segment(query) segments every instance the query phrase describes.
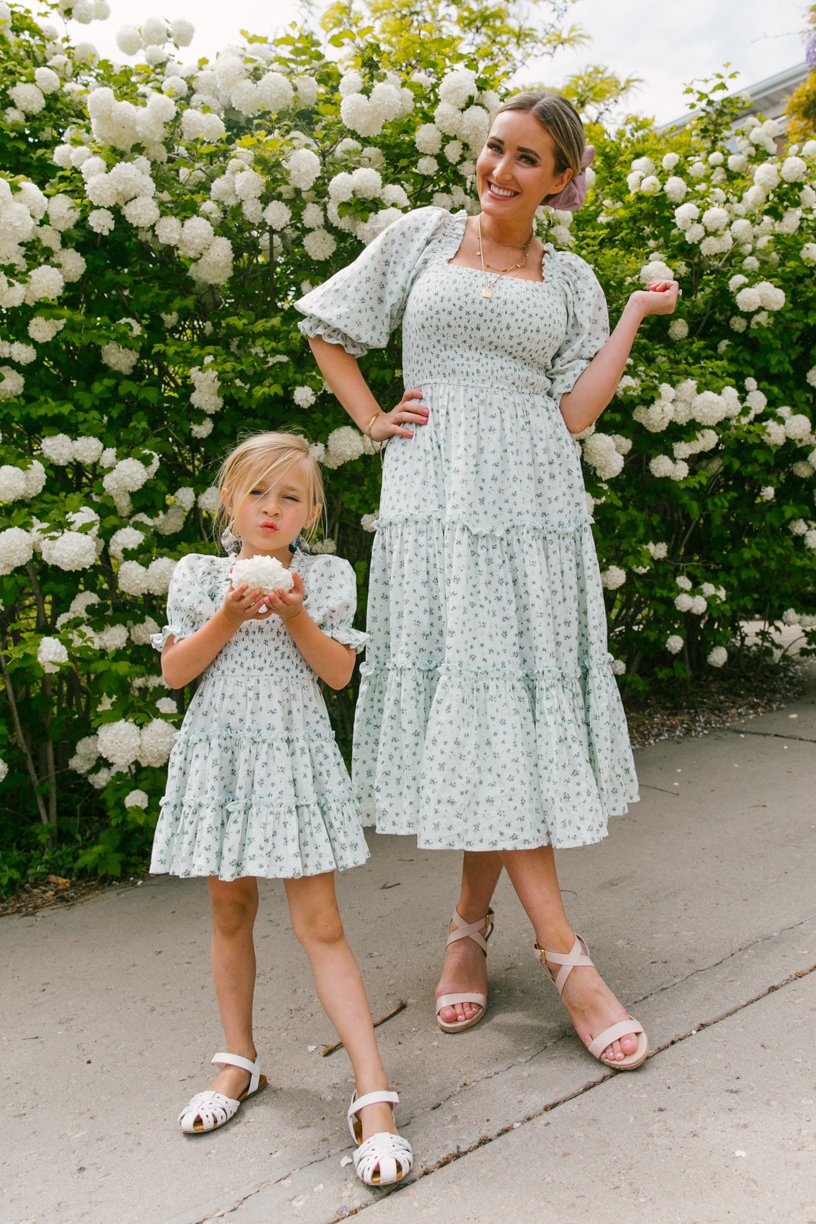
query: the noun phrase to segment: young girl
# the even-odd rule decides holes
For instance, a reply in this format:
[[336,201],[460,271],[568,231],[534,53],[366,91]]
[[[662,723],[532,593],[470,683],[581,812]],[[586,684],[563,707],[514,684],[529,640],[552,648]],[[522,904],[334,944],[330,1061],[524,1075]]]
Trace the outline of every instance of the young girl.
[[[177,1120],[185,1134],[204,1133],[228,1122],[245,1099],[263,1087],[252,1027],[255,957],[252,931],[258,903],[257,877],[283,878],[295,933],[308,955],[319,998],[351,1058],[356,1085],[347,1120],[358,1145],[354,1157],[358,1177],[371,1186],[399,1182],[412,1167],[412,1148],[394,1127],[392,1109],[399,1097],[388,1089],[360,972],[344,935],[334,890],[334,871],[362,864],[368,855],[344,765],[334,740],[317,678],[338,690],[347,684],[366,637],[351,627],[356,603],[355,575],[349,563],[331,555],[304,555],[295,542],[317,520],[324,500],[320,472],[304,438],[272,432],[249,437],[228,456],[220,472],[221,520],[241,546],[236,558],[189,554],[175,568],[168,596],[168,625],[153,642],[162,652],[162,674],[173,689],[203,677],[186,715],[169,762],[167,787],[154,842],[151,872],[207,877],[213,917],[212,962],[216,994],[228,1050],[211,1059],[221,1069],[207,1090],[194,1096]],[[234,561],[259,555],[276,559],[291,571],[292,587],[268,593],[230,582]]]

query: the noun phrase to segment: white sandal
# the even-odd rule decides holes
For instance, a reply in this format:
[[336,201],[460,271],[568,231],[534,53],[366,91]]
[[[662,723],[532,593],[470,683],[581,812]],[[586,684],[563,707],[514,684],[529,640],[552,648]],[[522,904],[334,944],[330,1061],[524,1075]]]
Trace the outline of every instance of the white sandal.
[[361,1124],[358,1115],[360,1110],[373,1103],[386,1102],[393,1106],[399,1103],[397,1092],[380,1090],[366,1094],[359,1098],[353,1093],[347,1116],[350,1132],[357,1146],[353,1154],[355,1169],[360,1180],[370,1186],[382,1186],[394,1184],[402,1180],[411,1170],[413,1163],[413,1153],[409,1141],[403,1137],[389,1132],[378,1132],[363,1141]]
[[246,1089],[236,1100],[216,1091],[206,1090],[195,1094],[178,1117],[178,1125],[185,1134],[197,1134],[212,1131],[224,1125],[234,1117],[242,1102],[266,1086],[268,1080],[260,1072],[259,1063],[228,1052],[217,1052],[212,1059],[212,1064],[237,1067],[250,1073],[250,1082]]

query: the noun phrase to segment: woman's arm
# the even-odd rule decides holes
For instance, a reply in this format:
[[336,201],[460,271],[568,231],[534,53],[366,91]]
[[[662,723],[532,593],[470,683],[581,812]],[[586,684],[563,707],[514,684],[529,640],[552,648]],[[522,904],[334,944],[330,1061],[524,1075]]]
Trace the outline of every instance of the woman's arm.
[[412,437],[412,430],[403,426],[426,424],[428,412],[425,406],[416,402],[422,400],[422,392],[418,389],[406,390],[399,404],[389,412],[382,411],[361,372],[356,358],[347,352],[338,344],[333,344],[318,336],[309,337],[309,345],[328,386],[360,430],[376,441],[382,442],[393,436]]
[[336,690],[344,688],[350,680],[356,659],[355,651],[327,635],[316,623],[305,608],[303,602],[305,591],[301,576],[293,570],[293,587],[287,592],[280,590],[266,595],[266,602],[271,612],[279,616],[304,659],[320,679]]
[[257,590],[249,591],[245,584],[235,590],[229,591],[221,608],[203,625],[190,636],[177,640],[170,634],[161,656],[162,675],[172,689],[182,688],[200,675],[228,642],[242,623],[249,619],[267,619],[271,612],[259,612],[259,608],[264,604],[265,595]]
[[577,380],[572,390],[561,397],[560,410],[570,433],[579,434],[597,419],[612,399],[624,370],[640,325],[645,317],[655,314],[670,314],[675,311],[680,286],[674,280],[652,284],[647,291],[637,291],[631,295],[612,334]]

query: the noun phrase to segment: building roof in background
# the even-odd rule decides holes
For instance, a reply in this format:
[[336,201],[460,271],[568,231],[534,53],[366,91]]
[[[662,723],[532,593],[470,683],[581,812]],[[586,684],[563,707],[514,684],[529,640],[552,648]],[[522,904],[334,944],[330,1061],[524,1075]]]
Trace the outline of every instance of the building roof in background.
[[[796,88],[808,77],[811,71],[806,63],[802,62],[745,88],[735,91],[728,97],[741,97],[747,94],[751,101],[738,113],[737,119],[753,114],[760,114],[767,118],[779,118],[783,116],[787,101]],[[659,126],[659,131],[664,132],[681,129],[688,125],[700,112],[695,110]]]

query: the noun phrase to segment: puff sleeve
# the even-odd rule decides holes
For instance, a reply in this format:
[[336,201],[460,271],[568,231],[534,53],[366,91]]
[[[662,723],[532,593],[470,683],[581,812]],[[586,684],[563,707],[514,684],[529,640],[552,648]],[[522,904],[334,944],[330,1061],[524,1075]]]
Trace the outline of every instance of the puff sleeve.
[[354,356],[361,356],[371,348],[385,348],[391,334],[400,325],[406,301],[421,260],[430,242],[440,234],[451,221],[451,215],[444,209],[429,206],[412,211],[390,225],[350,264],[296,302],[295,307],[306,317],[299,324],[300,332],[309,337],[319,335],[330,343],[338,344]]
[[609,327],[606,299],[595,274],[585,261],[571,252],[553,251],[552,256],[558,281],[564,295],[567,311],[567,322],[564,341],[553,357],[551,372],[551,394],[557,403],[563,395],[571,391],[579,377],[608,339]]
[[217,610],[217,605],[208,590],[209,584],[207,580],[208,568],[212,566],[213,558],[196,554],[190,554],[179,560],[171,576],[167,602],[167,623],[159,634],[151,635],[151,645],[160,652],[166,644],[168,637],[172,636],[177,641],[191,635],[211,618]]
[[324,554],[310,556],[303,567],[304,584],[307,588],[306,608],[318,627],[330,637],[360,653],[365,647],[367,635],[352,627],[357,601],[357,588],[355,572],[349,562],[339,557]]

